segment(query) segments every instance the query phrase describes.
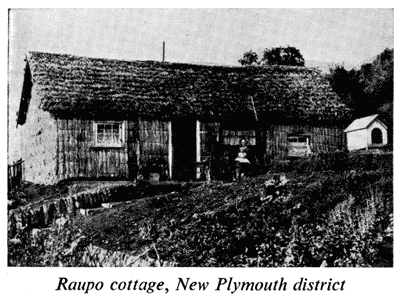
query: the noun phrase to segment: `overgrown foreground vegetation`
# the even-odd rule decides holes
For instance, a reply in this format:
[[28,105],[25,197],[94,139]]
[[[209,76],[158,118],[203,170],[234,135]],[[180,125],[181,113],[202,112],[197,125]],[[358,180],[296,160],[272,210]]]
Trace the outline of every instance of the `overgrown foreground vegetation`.
[[288,181],[282,176],[269,174],[233,183],[217,183],[203,186],[183,192],[178,192],[160,196],[140,199],[90,217],[74,217],[62,228],[53,227],[40,231],[36,237],[31,237],[32,231],[21,232],[9,241],[9,266],[82,266],[82,258],[85,248],[89,243],[111,250],[130,252],[146,247],[152,247],[148,252],[149,256],[160,261],[172,261],[178,266],[229,266],[292,267],[311,266],[346,267],[351,266],[374,267],[392,266],[393,222],[393,175],[391,166],[372,170],[328,171],[298,173],[296,170],[286,174]]

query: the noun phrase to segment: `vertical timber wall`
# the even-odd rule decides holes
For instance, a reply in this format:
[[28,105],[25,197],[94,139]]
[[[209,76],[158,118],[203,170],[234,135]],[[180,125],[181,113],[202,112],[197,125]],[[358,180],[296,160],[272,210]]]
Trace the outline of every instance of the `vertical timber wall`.
[[222,139],[217,138],[221,125],[218,123],[201,123],[200,136],[201,134],[201,159],[210,157],[214,144],[219,143],[225,146],[232,146],[237,147],[241,138],[246,138],[252,146],[260,144],[260,150],[264,152],[264,155],[270,159],[286,159],[288,156],[288,135],[298,133],[305,134],[310,136],[310,148],[312,153],[329,152],[333,152],[346,149],[346,137],[341,127],[329,127],[302,125],[275,125],[265,126],[262,128],[261,135],[257,138],[255,130],[243,130],[231,128],[224,128],[222,131]]
[[124,125],[125,132],[124,133],[125,138],[121,147],[116,148],[98,147],[94,146],[94,135],[93,120],[71,119],[58,119],[57,122],[58,131],[57,148],[58,149],[56,173],[60,180],[71,178],[118,178],[125,179],[129,177],[128,156],[128,147],[127,142],[129,125]]
[[145,121],[141,120],[125,121],[124,130],[124,139],[121,147],[115,148],[111,148],[94,146],[94,139],[95,135],[94,131],[93,120],[73,119],[57,119],[55,122],[58,133],[53,144],[56,149],[56,162],[54,166],[54,174],[57,178],[57,181],[66,179],[83,178],[95,179],[100,178],[135,179],[137,174],[137,170],[139,166],[145,166],[153,161],[161,159],[168,165],[168,153],[169,143],[168,122],[156,121]]
[[140,153],[139,164],[144,167],[150,166],[155,163],[161,163],[168,167],[169,161],[169,153],[170,139],[169,122],[164,121],[152,120],[139,120],[139,124],[138,127],[139,131],[140,149]]
[[219,134],[220,124],[217,122],[200,122],[200,132],[199,130],[200,138],[200,154],[199,152],[200,158],[199,162],[200,161],[204,160],[211,159],[213,151],[219,141]]
[[344,150],[346,147],[345,135],[342,128],[338,127],[319,127],[300,125],[271,125],[271,126],[264,128],[265,140],[265,153],[268,158],[273,159],[286,159],[288,154],[288,143],[287,138],[289,134],[302,133],[310,136],[310,146],[312,153],[329,152],[334,152],[338,150]]

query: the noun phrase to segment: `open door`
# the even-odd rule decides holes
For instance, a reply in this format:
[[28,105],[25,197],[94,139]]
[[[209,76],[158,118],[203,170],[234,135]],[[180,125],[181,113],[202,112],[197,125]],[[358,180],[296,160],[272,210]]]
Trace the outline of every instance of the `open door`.
[[172,145],[173,149],[172,168],[172,179],[179,181],[187,181],[195,179],[196,169],[195,170],[196,154],[196,120],[182,119],[172,121]]

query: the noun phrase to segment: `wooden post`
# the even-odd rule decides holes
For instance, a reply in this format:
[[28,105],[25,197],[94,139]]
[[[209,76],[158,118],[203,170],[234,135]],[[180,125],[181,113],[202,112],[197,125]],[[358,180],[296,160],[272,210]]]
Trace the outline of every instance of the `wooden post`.
[[56,119],[56,130],[57,134],[56,143],[56,176],[57,180],[61,180],[60,177],[59,169],[60,165],[59,152],[60,152],[59,143],[60,134],[59,125],[59,119]]
[[140,143],[141,141],[139,137],[138,137],[136,141],[136,157],[137,167],[139,170],[140,166]]
[[169,174],[169,175],[172,180],[172,172],[173,154],[172,137],[172,123],[170,120],[168,123],[168,156]]
[[[122,128],[124,134],[123,137],[123,144],[125,149],[124,150],[124,155],[125,159],[123,165],[124,163],[125,169],[125,174],[126,178],[129,178],[131,174],[130,172],[129,165],[129,144],[128,140],[129,136],[128,122],[129,121],[125,120]],[[121,171],[119,167],[118,173],[119,172]],[[123,163],[120,163],[120,167],[121,165]]]
[[[200,128],[200,121],[196,120],[196,162],[201,162],[201,145]],[[196,179],[200,179],[201,173],[200,168],[198,167],[196,167]]]
[[221,175],[221,162],[222,155],[224,151],[224,136],[223,131],[224,127],[224,123],[223,121],[219,122],[219,123],[217,139],[216,150],[214,150],[214,157],[215,163],[213,167],[213,179],[220,179]]
[[256,143],[255,150],[256,150],[255,154],[257,161],[258,165],[257,163],[258,170],[262,170],[260,169],[264,167],[264,161],[265,145],[264,132],[260,124],[258,123],[257,122],[256,131]]

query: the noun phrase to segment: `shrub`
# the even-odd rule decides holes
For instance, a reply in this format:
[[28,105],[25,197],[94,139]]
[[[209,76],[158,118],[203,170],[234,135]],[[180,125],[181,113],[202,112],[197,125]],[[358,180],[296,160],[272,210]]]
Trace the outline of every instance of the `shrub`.
[[80,229],[67,221],[62,228],[54,226],[46,229],[36,229],[30,230],[26,228],[18,232],[13,239],[9,234],[8,243],[8,266],[25,267],[60,267],[58,266],[77,267],[82,266],[82,259],[85,247],[89,244],[87,237],[83,235]]
[[381,154],[372,154],[374,153],[361,154],[347,153],[339,151],[340,152],[325,152],[309,156],[310,157],[297,158],[286,161],[272,161],[269,167],[270,172],[287,172],[294,171],[300,174],[309,173],[317,171],[345,171],[353,169],[354,170],[365,170],[369,171],[374,170],[384,170],[390,172],[393,168],[393,155],[389,153]]

